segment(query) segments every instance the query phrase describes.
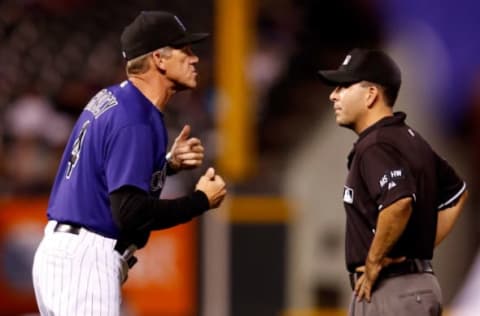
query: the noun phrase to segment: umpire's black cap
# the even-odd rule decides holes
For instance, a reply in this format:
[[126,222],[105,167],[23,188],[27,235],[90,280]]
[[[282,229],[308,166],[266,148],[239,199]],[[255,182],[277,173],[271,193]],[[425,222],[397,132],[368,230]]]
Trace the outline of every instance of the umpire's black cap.
[[184,25],[177,16],[171,13],[163,11],[142,11],[124,30],[121,36],[122,55],[127,61],[153,51],[159,48],[168,46],[175,47],[181,47],[190,44],[196,43],[203,40],[210,35],[206,33],[191,33],[187,31]]
[[401,83],[401,72],[398,66],[392,58],[382,51],[378,50],[361,49],[356,48],[348,53],[343,62],[337,70],[320,70],[318,73],[322,81],[328,85],[335,86],[345,84],[351,84],[365,80],[399,90]]

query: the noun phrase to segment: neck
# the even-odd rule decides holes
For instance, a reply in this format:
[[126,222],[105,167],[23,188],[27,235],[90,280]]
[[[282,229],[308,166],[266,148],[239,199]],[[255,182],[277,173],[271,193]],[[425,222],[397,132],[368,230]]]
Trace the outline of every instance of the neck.
[[174,95],[176,91],[171,83],[166,80],[163,76],[156,76],[153,74],[148,72],[140,75],[132,75],[128,78],[133,85],[140,90],[141,93],[161,112],[165,109],[166,105],[170,98]]
[[373,125],[382,119],[386,117],[393,116],[393,108],[384,104],[377,103],[367,110],[362,120],[355,125],[354,130],[359,136],[362,132],[366,129]]

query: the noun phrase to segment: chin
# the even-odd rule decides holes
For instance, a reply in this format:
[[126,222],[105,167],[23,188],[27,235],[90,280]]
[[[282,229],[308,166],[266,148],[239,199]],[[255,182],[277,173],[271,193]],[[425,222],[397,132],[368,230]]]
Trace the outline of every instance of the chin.
[[177,82],[175,86],[175,90],[178,91],[180,91],[192,89],[196,88],[197,84],[196,81],[192,81],[194,82]]
[[342,119],[337,117],[336,121],[337,125],[342,126],[340,127],[345,127],[349,128],[352,124],[351,123],[346,121],[347,120],[342,120]]

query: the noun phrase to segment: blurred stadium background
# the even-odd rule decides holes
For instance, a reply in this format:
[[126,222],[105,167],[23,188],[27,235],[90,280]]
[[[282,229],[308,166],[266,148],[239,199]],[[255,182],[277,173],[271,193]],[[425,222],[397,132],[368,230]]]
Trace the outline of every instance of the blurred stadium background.
[[[299,0],[165,0],[105,1],[85,0],[0,0],[0,315],[35,315],[37,311],[34,300],[30,272],[33,253],[42,235],[47,198],[62,150],[76,116],[98,89],[125,79],[118,37],[124,26],[142,10],[168,10],[181,16],[189,29],[207,31],[213,35],[210,40],[193,48],[200,57],[200,81],[198,90],[175,96],[166,113],[170,135],[176,135],[185,122],[191,124],[196,135],[202,138],[207,150],[206,166],[212,163],[228,181],[229,197],[221,208],[190,224],[156,233],[147,247],[139,252],[140,262],[133,270],[124,292],[124,315],[211,316],[299,316],[346,315],[350,292],[343,260],[344,214],[340,196],[346,171],[345,158],[356,135],[336,126],[328,99],[329,89],[316,80],[316,69],[337,67],[352,47],[376,47],[388,51],[402,66],[404,82],[396,108],[407,112],[409,122],[429,140],[439,153],[452,163],[467,181],[471,191],[469,205],[453,233],[437,252],[434,265],[443,288],[445,306],[449,309],[475,301],[475,261],[479,241],[478,190],[480,147],[480,70],[478,33],[480,4],[474,0],[341,0],[333,1]],[[203,170],[171,177],[163,195],[174,198],[190,190]]]

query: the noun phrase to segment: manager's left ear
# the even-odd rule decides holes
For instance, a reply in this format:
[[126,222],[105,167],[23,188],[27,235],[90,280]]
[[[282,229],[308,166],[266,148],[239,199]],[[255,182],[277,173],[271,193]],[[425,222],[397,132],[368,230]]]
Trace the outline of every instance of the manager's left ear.
[[165,63],[166,57],[159,51],[157,50],[152,53],[152,60],[154,64],[155,67],[163,74],[167,73],[166,72]]

